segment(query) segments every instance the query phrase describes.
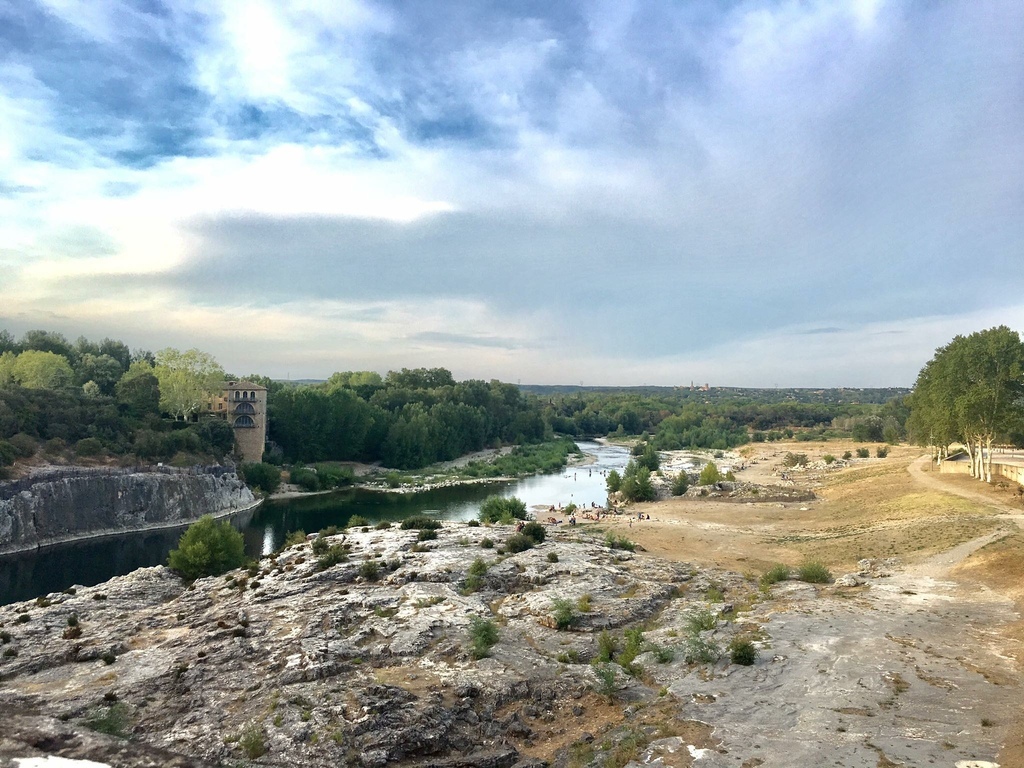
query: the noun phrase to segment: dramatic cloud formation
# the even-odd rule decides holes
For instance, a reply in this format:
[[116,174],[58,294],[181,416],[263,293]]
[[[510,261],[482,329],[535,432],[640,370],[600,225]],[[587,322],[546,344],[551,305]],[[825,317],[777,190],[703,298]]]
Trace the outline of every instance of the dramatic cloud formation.
[[908,385],[926,359],[952,336],[1003,322],[1024,330],[1024,5],[1017,0],[754,0],[724,3],[541,2],[370,2],[366,0],[21,0],[0,1],[0,325],[17,333],[36,327],[124,339],[139,347],[200,346],[237,373],[322,378],[337,370],[444,365],[458,376],[541,383],[783,385]]

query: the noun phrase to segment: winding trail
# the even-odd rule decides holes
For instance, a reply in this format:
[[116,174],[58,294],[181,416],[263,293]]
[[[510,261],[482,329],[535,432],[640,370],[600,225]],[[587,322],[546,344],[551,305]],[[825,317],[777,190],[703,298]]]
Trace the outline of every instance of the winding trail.
[[995,517],[1011,525],[1003,525],[997,530],[966,542],[932,556],[919,564],[920,569],[937,571],[934,575],[943,575],[950,569],[960,564],[976,551],[989,544],[1015,532],[1013,525],[1018,530],[1024,527],[1024,514],[1020,509],[994,499],[983,493],[963,488],[941,481],[936,473],[925,469],[931,462],[930,456],[924,455],[910,463],[907,470],[915,482],[933,491],[954,495],[999,511]]

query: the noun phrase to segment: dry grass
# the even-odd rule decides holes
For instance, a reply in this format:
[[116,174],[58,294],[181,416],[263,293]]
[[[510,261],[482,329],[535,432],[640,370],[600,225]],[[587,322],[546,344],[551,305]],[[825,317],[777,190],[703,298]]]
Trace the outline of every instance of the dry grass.
[[[910,561],[945,550],[994,530],[999,524],[985,496],[969,500],[923,483],[907,470],[920,451],[914,447],[895,447],[888,458],[856,460],[848,467],[830,471],[800,473],[786,470],[797,486],[813,487],[820,500],[803,504],[736,504],[675,499],[642,506],[653,518],[628,528],[622,520],[611,525],[659,556],[740,570],[765,568],[776,562],[796,563],[809,559],[819,559],[835,571],[852,568],[860,558],[897,556]],[[835,443],[791,443],[749,448],[748,460],[757,459],[758,463],[750,468],[762,479],[771,478],[778,482],[784,453],[798,450],[815,459],[828,452],[838,456],[855,446]],[[940,482],[962,482],[964,478],[942,474]],[[985,485],[965,478],[976,487]]]

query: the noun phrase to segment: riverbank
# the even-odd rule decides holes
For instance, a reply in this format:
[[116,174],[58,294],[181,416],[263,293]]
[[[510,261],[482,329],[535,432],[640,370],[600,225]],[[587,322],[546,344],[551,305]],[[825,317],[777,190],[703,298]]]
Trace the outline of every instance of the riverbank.
[[[283,484],[281,489],[267,497],[272,500],[287,500],[352,488],[385,493],[411,494],[466,485],[509,482],[531,475],[557,471],[573,463],[576,458],[586,461],[586,454],[581,451],[578,457],[573,451],[578,449],[571,440],[563,439],[546,443],[502,447],[475,452],[450,461],[437,463],[419,470],[400,470],[360,465],[356,477],[361,479],[346,487],[324,491],[306,491],[293,484]],[[343,466],[356,467],[350,463],[342,463]]]

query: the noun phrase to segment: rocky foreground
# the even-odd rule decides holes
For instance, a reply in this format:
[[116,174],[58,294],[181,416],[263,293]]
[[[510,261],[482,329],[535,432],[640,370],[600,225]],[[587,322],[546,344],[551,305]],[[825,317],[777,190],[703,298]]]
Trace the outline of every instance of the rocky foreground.
[[[545,543],[517,554],[501,553],[513,529],[446,524],[434,540],[420,541],[418,530],[362,529],[312,541],[263,559],[257,568],[187,584],[163,567],[144,569],[101,585],[0,608],[0,766],[33,756],[56,755],[114,766],[543,766],[958,765],[993,759],[1018,692],[1011,661],[988,641],[987,630],[1006,617],[1006,605],[985,594],[953,600],[952,586],[867,563],[841,587],[786,581],[761,591],[752,576],[708,571],[607,546],[603,540],[575,530],[551,530]],[[735,638],[750,641],[757,654],[750,667],[731,661],[728,647]]]

